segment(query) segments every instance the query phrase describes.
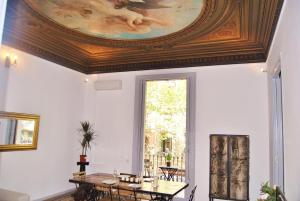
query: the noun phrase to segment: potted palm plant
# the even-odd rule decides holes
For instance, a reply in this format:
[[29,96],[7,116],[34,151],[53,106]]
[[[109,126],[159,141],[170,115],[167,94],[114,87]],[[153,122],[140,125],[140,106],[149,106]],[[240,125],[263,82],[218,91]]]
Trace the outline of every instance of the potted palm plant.
[[165,158],[166,159],[166,163],[167,167],[170,167],[171,166],[172,154],[169,152],[168,152]]
[[88,149],[91,149],[91,143],[95,138],[95,132],[92,125],[87,121],[83,121],[85,122],[80,122],[81,126],[81,128],[79,130],[82,135],[82,140],[80,142],[82,148],[82,152],[80,156],[80,162],[86,162],[86,154]]

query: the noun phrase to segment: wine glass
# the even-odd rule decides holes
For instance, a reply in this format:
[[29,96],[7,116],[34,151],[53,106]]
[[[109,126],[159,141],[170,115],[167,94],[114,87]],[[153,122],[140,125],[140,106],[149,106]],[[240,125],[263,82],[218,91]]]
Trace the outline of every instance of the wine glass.
[[115,169],[114,168],[113,175],[115,179],[118,177],[118,171]]
[[143,171],[141,171],[138,176],[139,180],[138,178],[139,182],[139,183],[143,183]]

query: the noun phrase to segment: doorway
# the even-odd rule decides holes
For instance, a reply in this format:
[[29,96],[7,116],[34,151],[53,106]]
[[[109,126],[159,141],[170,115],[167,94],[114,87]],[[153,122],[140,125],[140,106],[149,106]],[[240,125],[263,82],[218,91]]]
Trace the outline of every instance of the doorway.
[[[161,179],[166,179],[163,168],[168,166],[169,161],[172,168],[176,168],[176,172],[170,180],[189,183],[190,188],[194,186],[195,148],[195,138],[194,134],[195,126],[195,73],[187,73],[183,74],[177,74],[157,75],[141,76],[137,77],[136,82],[135,129],[133,151],[133,172],[147,176],[159,175]],[[180,197],[184,197],[183,193]]]

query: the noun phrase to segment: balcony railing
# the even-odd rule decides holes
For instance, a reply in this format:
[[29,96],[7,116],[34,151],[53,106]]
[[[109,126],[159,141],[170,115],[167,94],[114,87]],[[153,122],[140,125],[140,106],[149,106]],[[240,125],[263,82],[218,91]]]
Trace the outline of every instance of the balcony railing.
[[[160,168],[158,167],[162,166],[166,166],[167,162],[164,154],[150,155],[152,154],[145,154],[144,159],[144,176],[153,176],[155,173],[155,171],[158,171],[161,178],[163,178],[163,174]],[[183,182],[184,180],[185,182],[185,154],[181,154],[180,156],[173,156],[171,161],[171,165],[172,167],[176,167],[179,169],[178,170],[174,177],[174,180]]]

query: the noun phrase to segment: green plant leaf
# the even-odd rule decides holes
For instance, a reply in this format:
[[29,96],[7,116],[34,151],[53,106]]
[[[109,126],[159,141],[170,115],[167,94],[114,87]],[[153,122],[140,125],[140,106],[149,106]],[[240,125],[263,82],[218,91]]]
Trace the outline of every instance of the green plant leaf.
[[269,183],[270,182],[266,182],[262,185],[261,189],[261,193],[264,193],[269,195],[268,199],[265,201],[276,201],[276,190],[271,187]]
[[82,135],[81,145],[82,147],[82,155],[86,155],[87,149],[91,149],[91,143],[95,138],[95,132],[92,125],[87,121],[82,121],[84,122],[80,122],[81,126],[81,128],[79,130]]

